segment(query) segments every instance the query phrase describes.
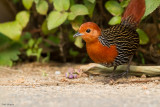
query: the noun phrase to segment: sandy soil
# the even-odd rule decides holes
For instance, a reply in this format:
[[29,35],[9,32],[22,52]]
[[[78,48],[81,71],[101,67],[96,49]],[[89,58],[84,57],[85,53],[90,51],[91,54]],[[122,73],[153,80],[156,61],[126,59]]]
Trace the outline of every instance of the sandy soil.
[[[19,86],[17,85],[24,86],[43,86],[48,85],[46,86],[51,86],[55,85],[55,86],[59,85],[82,84],[92,84],[90,85],[99,84],[108,84],[112,85],[121,84],[126,84],[126,86],[130,84],[143,84],[153,82],[151,83],[159,84],[160,82],[160,77],[156,77],[148,78],[141,76],[143,77],[134,77],[134,76],[126,78],[122,78],[115,80],[112,79],[108,77],[106,77],[99,75],[95,76],[84,74],[78,78],[76,79],[68,79],[65,77],[65,73],[67,72],[69,68],[77,69],[81,67],[83,65],[77,64],[69,64],[71,63],[65,64],[56,63],[48,64],[31,63],[29,64],[24,64],[15,66],[11,68],[7,67],[0,67],[0,74],[1,72],[0,79],[0,85],[3,86]],[[56,74],[57,70],[60,74]]]
[[[61,64],[57,63],[47,64],[29,63],[31,64],[24,64],[15,66],[11,68],[7,67],[0,67],[0,100],[1,106],[11,106],[22,107],[20,106],[26,107],[30,106],[35,107],[53,106],[60,107],[89,107],[87,106],[98,107],[96,106],[103,107],[113,106],[125,107],[129,106],[132,107],[136,107],[134,106],[141,107],[143,106],[148,107],[152,106],[153,107],[158,107],[160,104],[159,97],[160,99],[160,77],[156,77],[148,78],[144,76],[140,77],[136,77],[122,78],[115,80],[108,77],[100,76],[95,76],[83,74],[79,78],[75,79],[67,79],[65,76],[65,72],[67,72],[69,68],[78,68],[83,65],[71,64]],[[60,74],[55,73],[57,70]]]

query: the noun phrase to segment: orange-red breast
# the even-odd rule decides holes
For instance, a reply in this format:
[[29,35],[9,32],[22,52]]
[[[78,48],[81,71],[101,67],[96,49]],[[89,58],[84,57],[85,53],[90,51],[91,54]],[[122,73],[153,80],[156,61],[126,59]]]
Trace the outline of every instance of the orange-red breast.
[[108,67],[114,66],[114,70],[116,70],[116,67],[123,64],[128,63],[127,72],[124,73],[128,73],[130,65],[130,63],[135,52],[139,44],[139,37],[136,31],[137,26],[139,23],[141,19],[144,14],[145,10],[145,0],[131,0],[124,13],[122,19],[121,23],[118,25],[116,25],[104,30],[101,30],[98,26],[98,25],[92,22],[87,22],[81,25],[79,29],[79,32],[74,35],[74,37],[79,36],[81,36],[86,43],[86,46],[87,52],[89,56],[94,62],[102,64]]

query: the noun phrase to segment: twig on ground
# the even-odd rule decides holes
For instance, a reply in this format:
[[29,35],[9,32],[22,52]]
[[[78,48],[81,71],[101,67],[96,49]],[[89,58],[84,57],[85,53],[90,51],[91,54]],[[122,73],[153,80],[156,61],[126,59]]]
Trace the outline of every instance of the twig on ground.
[[[142,76],[144,74],[147,76],[160,76],[160,66],[130,66],[130,70],[129,75],[140,76]],[[96,64],[92,63],[92,64],[81,66],[82,71],[86,73],[93,74],[98,74],[107,76],[111,75],[112,71],[113,71],[113,67],[108,68],[99,64]],[[118,74],[123,72],[126,71],[127,65],[120,65],[122,66],[118,66],[116,70],[117,75]]]

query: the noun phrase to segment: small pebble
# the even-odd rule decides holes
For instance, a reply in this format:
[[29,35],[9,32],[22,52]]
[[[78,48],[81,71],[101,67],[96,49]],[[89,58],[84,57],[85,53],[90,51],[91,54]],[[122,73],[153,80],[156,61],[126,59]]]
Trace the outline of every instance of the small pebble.
[[55,75],[60,75],[62,73],[59,71],[55,71]]
[[88,81],[88,78],[85,78],[86,81]]
[[147,95],[151,93],[147,90],[146,92],[145,90],[145,94],[147,94]]

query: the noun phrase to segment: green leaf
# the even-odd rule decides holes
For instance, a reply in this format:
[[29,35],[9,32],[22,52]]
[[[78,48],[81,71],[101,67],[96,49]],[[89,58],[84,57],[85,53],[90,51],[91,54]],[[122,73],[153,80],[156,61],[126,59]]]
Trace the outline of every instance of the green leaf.
[[[94,3],[95,3],[95,0],[88,0],[89,2]],[[85,1],[86,1],[87,0],[85,0]]]
[[144,13],[143,19],[145,17],[154,11],[160,4],[160,0],[145,0],[146,6],[145,15]]
[[38,13],[42,15],[46,15],[48,10],[48,5],[47,1],[41,0],[36,4],[36,9]]
[[140,29],[138,29],[136,30],[139,35],[140,40],[140,44],[143,45],[147,44],[149,42],[149,38],[146,33],[142,30]]
[[70,0],[70,6],[71,6],[75,4],[75,0]]
[[21,46],[18,42],[14,42],[10,39],[2,34],[0,34],[0,65],[11,66],[13,65],[13,61],[19,60],[18,59],[18,55],[20,54],[19,49]]
[[85,15],[89,14],[88,10],[86,6],[79,4],[78,4],[71,6],[70,10],[72,12],[70,13],[69,14],[68,18],[69,20],[73,20],[77,17],[75,16],[81,15]]
[[31,39],[32,35],[30,32],[26,32],[22,35],[21,40],[22,41]]
[[82,48],[83,47],[82,38],[80,37],[76,37],[75,43],[74,43],[77,47]]
[[0,32],[8,37],[13,40],[19,40],[20,36],[21,36],[22,30],[25,26],[26,28],[27,23],[29,22],[29,18],[30,16],[29,12],[25,11],[23,11],[19,12],[16,16],[16,21],[3,23],[0,24]]
[[114,25],[122,23],[121,22],[121,17],[119,16],[115,16],[113,17],[112,17],[108,23],[110,25]]
[[20,22],[14,21],[12,22],[8,22],[0,24],[0,32],[8,37],[13,40],[19,40],[20,36],[22,32],[22,28],[20,24],[18,23]]
[[26,11],[23,11],[19,12],[16,16],[16,22],[17,20],[22,27],[23,28],[25,28],[27,25],[29,21],[30,17],[30,13]]
[[120,4],[123,8],[128,6],[128,5],[130,1],[131,0],[123,0]]
[[[93,12],[95,8],[96,2],[94,2],[93,3],[88,0],[83,0],[85,5],[88,8],[89,16],[90,16],[90,18],[92,18]],[[92,1],[93,1],[93,0]],[[95,0],[94,1],[95,1]]]
[[39,47],[40,43],[42,42],[42,38],[37,38],[39,39],[30,39],[28,43],[28,48],[26,52],[27,56],[35,56],[37,59],[38,62],[41,56],[42,48]]
[[140,55],[142,64],[145,64],[145,59],[143,53],[140,52],[139,55]]
[[65,20],[67,19],[68,13],[66,12],[61,13],[57,11],[52,11],[49,15],[47,19],[47,25],[49,30],[53,29],[59,26],[64,23]]
[[110,0],[105,3],[105,7],[112,15],[117,16],[121,15],[122,14],[124,10],[118,2],[114,0]]
[[79,4],[75,4],[77,5],[73,5],[70,9],[72,13],[73,12],[75,15],[79,16],[77,15],[87,15],[88,13],[88,8],[87,10],[86,6]]
[[47,20],[45,20],[42,25],[41,27],[42,31],[45,35],[49,34],[53,34],[57,31],[56,27],[55,29],[48,30],[47,24]]
[[36,4],[39,3],[40,0],[34,0],[34,1]]
[[53,4],[56,10],[59,11],[68,10],[70,5],[70,0],[54,0]]
[[75,13],[70,12],[68,15],[68,20],[74,20],[75,19],[77,15],[73,14]]
[[33,1],[34,0],[22,0],[22,2],[25,8],[28,10],[32,7]]

